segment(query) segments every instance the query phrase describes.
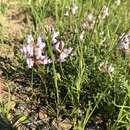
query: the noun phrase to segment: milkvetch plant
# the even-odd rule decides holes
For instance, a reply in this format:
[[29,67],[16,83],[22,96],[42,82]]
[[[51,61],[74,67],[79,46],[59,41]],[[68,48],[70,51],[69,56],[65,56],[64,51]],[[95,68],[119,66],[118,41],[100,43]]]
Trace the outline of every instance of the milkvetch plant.
[[[25,56],[28,67],[28,68],[32,68],[34,65],[35,64],[48,64],[52,63],[52,59],[47,55],[47,48],[46,50],[47,45],[44,37],[42,36],[40,36],[38,37],[36,43],[33,37],[31,36],[33,35],[28,35],[27,38],[27,45],[23,46],[24,47],[19,50],[23,53],[24,57]],[[55,54],[54,59],[55,61],[64,62],[67,57],[71,54],[73,49],[71,47],[67,48],[64,47],[64,42],[59,40],[58,39],[57,37],[59,36],[59,32],[55,32],[53,29],[52,33],[51,38],[52,36],[52,44],[51,44],[54,51],[55,51],[54,54]]]

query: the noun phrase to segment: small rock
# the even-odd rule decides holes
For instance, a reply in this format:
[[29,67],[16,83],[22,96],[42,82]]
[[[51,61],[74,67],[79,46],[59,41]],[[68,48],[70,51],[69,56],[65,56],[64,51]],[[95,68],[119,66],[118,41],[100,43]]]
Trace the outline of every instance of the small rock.
[[46,110],[44,110],[40,109],[39,114],[38,112],[39,119],[44,120],[48,118],[48,116]]

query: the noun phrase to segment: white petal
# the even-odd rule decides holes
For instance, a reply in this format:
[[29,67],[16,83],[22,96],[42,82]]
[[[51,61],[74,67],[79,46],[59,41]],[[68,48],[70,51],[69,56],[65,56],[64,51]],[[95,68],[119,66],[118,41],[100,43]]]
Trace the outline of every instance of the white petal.
[[72,52],[73,48],[69,47],[68,49],[66,48],[62,51],[67,55],[68,55]]
[[25,46],[19,50],[25,55],[27,55],[27,50]]
[[64,16],[69,16],[69,12],[67,10],[64,14]]
[[33,46],[34,45],[30,44],[26,46],[27,52],[29,56],[33,56]]
[[107,6],[104,6],[102,10],[102,14],[103,16],[102,17],[104,18],[109,15],[109,10]]
[[77,9],[78,11],[78,6],[75,4],[73,4],[71,10],[72,10],[72,14],[76,14]]
[[28,44],[32,43],[33,39],[32,35],[30,33],[27,37],[27,42]]
[[37,44],[39,48],[43,49],[46,45],[43,41],[43,38],[39,36],[37,40]]
[[52,60],[49,59],[48,56],[45,56],[43,60],[42,59],[40,64],[47,64],[52,63]]
[[52,39],[52,43],[54,44],[58,41],[57,40],[56,38],[59,36],[59,32],[57,32],[53,31]]
[[80,35],[80,41],[83,41],[84,40],[84,36],[85,32],[83,30]]
[[26,60],[28,67],[28,68],[32,68],[34,63],[33,59],[31,58],[27,58]]
[[36,59],[41,59],[42,55],[42,50],[39,48],[35,48],[35,53]]
[[90,13],[87,17],[89,21],[93,21],[93,15]]
[[60,55],[58,60],[61,62],[64,62],[66,57],[69,55],[66,55],[63,51]]

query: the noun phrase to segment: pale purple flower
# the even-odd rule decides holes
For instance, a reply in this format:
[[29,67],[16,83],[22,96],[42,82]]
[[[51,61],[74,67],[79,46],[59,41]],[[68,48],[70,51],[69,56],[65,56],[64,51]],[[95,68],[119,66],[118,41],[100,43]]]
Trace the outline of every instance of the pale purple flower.
[[41,49],[43,49],[46,45],[43,38],[39,36],[37,40],[37,46]]
[[66,59],[71,53],[73,49],[74,48],[69,47],[71,48],[65,49],[67,48],[63,49],[64,50],[60,53],[59,58],[58,60],[61,62],[64,62],[65,61],[65,57]]
[[33,42],[33,38],[31,34],[27,36],[27,42],[28,44],[22,47],[24,48],[20,49],[20,50],[26,57],[29,56],[33,56],[33,44],[32,40]]
[[20,49],[21,53],[24,53],[22,54],[27,55],[27,50],[25,45],[24,47]]
[[129,32],[126,34],[124,33],[119,37],[120,39],[118,43],[118,47],[119,49],[123,49],[125,53],[126,52],[127,53],[129,49],[130,41],[130,33]]
[[33,56],[33,45],[32,44],[28,44],[26,47],[27,53],[27,55],[32,56]]
[[64,48],[64,42],[62,41],[57,42],[54,46],[55,50],[58,51],[59,55],[58,61],[64,62],[65,61],[65,57],[66,58],[69,56],[73,49],[71,47],[69,48]]
[[31,56],[29,57],[33,56],[33,45],[31,44],[27,44],[29,45],[26,45],[21,49],[20,50],[26,57]]
[[[42,64],[46,65],[47,64],[52,63],[52,59],[51,59],[47,56],[46,49],[43,49],[47,46],[46,45],[44,41],[43,37],[39,36],[37,39],[37,40],[36,44],[33,39],[32,35],[28,35],[27,42],[28,44],[22,47],[24,48],[20,49],[20,50],[25,56],[28,68],[32,68],[34,64]],[[57,60],[62,62],[66,60],[64,59],[67,58],[70,54],[72,52],[72,48],[64,48],[64,42],[62,41],[58,41],[57,37],[59,36],[59,32],[55,32],[53,28],[52,33],[53,33],[52,36],[52,44],[54,48],[58,53],[56,53],[56,57],[58,57],[58,59],[53,58],[55,59],[53,60]]]
[[38,60],[39,65],[40,64],[45,64],[43,65],[47,64],[52,63],[52,60],[47,57],[49,56],[42,56],[44,57],[40,60]]
[[52,60],[51,60],[46,56],[44,59],[43,63],[46,64],[52,63]]
[[34,49],[34,50],[36,58],[37,59],[41,59],[42,55],[42,49],[41,49],[37,47]]
[[27,58],[26,60],[28,67],[28,68],[32,68],[34,64],[34,62],[32,58]]

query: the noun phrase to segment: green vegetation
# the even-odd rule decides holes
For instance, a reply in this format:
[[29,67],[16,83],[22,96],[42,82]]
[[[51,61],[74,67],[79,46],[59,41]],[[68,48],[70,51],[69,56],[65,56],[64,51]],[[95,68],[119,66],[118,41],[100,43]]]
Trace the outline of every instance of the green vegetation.
[[[38,115],[37,120],[42,120],[43,124],[41,124],[39,129],[54,130],[92,130],[90,129],[99,130],[130,130],[130,53],[129,49],[130,37],[129,31],[130,25],[130,0],[46,0],[7,0],[0,2],[0,77],[0,94],[2,98],[0,100],[0,118],[2,118],[5,125],[10,127],[6,129],[17,129],[21,126],[26,125],[31,128],[32,115]],[[39,114],[42,108],[44,108],[45,114],[41,119],[41,114]],[[20,111],[26,109],[29,111],[27,112]],[[5,82],[4,86],[5,88],[2,87],[3,82]],[[41,38],[40,43],[37,38]],[[47,127],[41,128],[42,125]]]

